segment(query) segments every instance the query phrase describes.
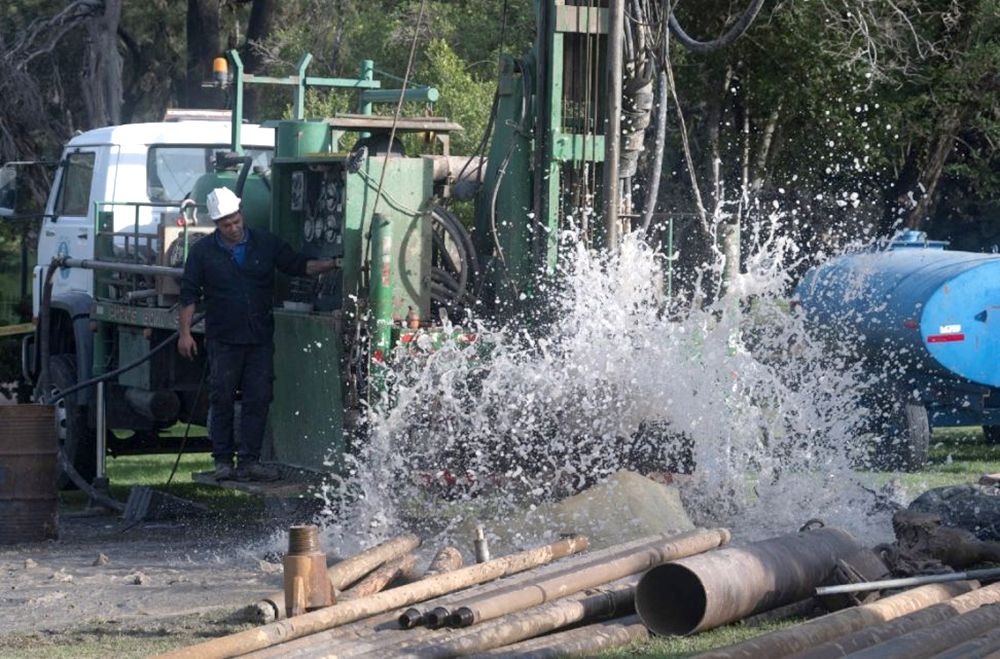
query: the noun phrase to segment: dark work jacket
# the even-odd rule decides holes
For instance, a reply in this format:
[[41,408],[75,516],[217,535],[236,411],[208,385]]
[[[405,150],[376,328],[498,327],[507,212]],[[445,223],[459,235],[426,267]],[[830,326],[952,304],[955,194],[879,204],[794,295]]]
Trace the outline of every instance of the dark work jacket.
[[206,313],[206,338],[233,344],[259,344],[271,342],[273,337],[273,318],[272,311],[275,268],[291,276],[306,276],[306,257],[297,253],[286,243],[272,233],[259,229],[244,228],[248,233],[246,257],[242,266],[237,265],[230,253],[218,244],[216,232],[199,240],[190,247],[180,287],[180,300],[182,307],[194,304],[203,299]]

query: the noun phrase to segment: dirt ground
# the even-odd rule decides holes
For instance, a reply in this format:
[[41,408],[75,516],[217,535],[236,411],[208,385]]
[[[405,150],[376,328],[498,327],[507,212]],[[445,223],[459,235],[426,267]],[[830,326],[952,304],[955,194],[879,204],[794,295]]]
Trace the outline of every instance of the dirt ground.
[[60,515],[60,538],[55,541],[0,547],[0,658],[23,659],[70,657],[121,659],[145,656],[244,628],[242,608],[263,594],[281,589],[281,567],[276,553],[284,542],[277,530],[264,528],[257,520],[215,519],[139,523],[128,529],[116,517],[95,510]]

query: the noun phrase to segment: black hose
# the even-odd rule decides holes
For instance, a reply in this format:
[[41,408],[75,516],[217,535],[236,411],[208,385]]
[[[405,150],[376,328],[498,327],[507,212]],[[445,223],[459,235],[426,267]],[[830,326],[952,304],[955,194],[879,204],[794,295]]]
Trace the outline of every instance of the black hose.
[[242,193],[249,173],[250,173],[252,162],[252,158],[246,155],[243,159],[243,163],[236,183],[234,192],[236,196],[242,198]]
[[753,0],[736,23],[718,39],[706,42],[696,40],[689,36],[678,23],[673,12],[669,15],[669,27],[672,34],[686,47],[693,52],[701,54],[712,52],[730,44],[740,37],[749,27],[763,5],[763,0]]
[[[71,394],[102,381],[115,377],[144,363],[170,345],[179,338],[179,329],[145,355],[117,369],[77,384],[59,392],[50,398],[49,373],[50,348],[49,341],[51,313],[52,280],[56,270],[64,267],[64,259],[56,257],[51,261],[46,276],[42,299],[40,304],[39,339],[41,364],[38,387],[42,401],[49,404],[53,404]],[[116,512],[124,512],[125,505],[93,487],[79,474],[65,454],[64,448],[60,445],[57,457],[59,466],[71,481],[93,501]],[[192,325],[197,323],[204,317],[204,313],[194,315]]]

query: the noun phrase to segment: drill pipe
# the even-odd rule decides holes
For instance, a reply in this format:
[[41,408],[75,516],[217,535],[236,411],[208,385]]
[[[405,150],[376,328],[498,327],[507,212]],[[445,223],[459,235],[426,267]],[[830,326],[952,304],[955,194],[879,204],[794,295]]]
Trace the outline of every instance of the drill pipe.
[[[392,539],[365,550],[328,568],[328,576],[335,593],[340,591],[384,563],[412,551],[420,545],[420,538],[413,534],[406,534]],[[269,623],[286,618],[284,606],[284,590],[266,595],[247,608],[248,617],[259,623]]]
[[416,563],[415,557],[412,553],[401,556],[383,564],[370,573],[350,589],[344,592],[340,600],[352,600],[371,595],[381,591],[389,584],[397,578],[406,578],[412,573]]
[[[433,558],[427,570],[421,578],[424,579],[435,575],[453,571],[462,567],[463,561],[461,553],[458,549],[452,546],[444,546]],[[404,629],[410,629],[426,622],[424,611],[416,607],[412,607],[403,612],[398,619],[399,625]]]
[[712,529],[687,532],[655,543],[635,548],[587,565],[565,570],[542,580],[527,584],[515,590],[486,594],[455,609],[448,619],[448,624],[454,627],[465,627],[511,613],[520,611],[646,570],[663,563],[711,550],[729,541],[730,535],[726,529]]
[[930,627],[950,618],[967,613],[980,607],[1000,602],[1000,582],[948,600],[884,623],[859,630],[795,655],[795,659],[832,659],[845,656],[885,642],[911,632]]
[[470,656],[466,659],[549,659],[571,656],[588,656],[592,653],[642,640],[648,638],[649,632],[636,614],[628,617],[593,624],[500,648],[483,653]]
[[1000,605],[990,604],[965,614],[954,617],[927,628],[920,629],[846,656],[852,659],[926,659],[975,637],[988,632],[1000,625]]
[[697,659],[780,659],[844,636],[861,629],[882,623],[945,601],[957,595],[968,592],[975,587],[970,581],[948,584],[932,584],[887,597],[871,603],[852,608],[840,610],[786,629],[779,630],[744,642],[698,655]]
[[1000,630],[994,630],[961,644],[934,656],[934,659],[982,659],[989,656],[994,656],[1000,648]]
[[634,593],[639,577],[634,575],[603,588],[595,589],[553,602],[469,629],[451,633],[442,638],[420,639],[417,643],[390,653],[396,659],[449,659],[512,644],[584,621],[589,621],[631,613],[634,606]]
[[588,542],[584,536],[575,536],[547,545],[433,577],[384,592],[314,611],[289,619],[157,655],[156,659],[226,659],[284,642],[447,593],[535,567],[586,549]]
[[779,537],[741,547],[728,548],[660,565],[647,572],[637,587],[636,610],[650,630],[661,635],[685,635],[711,628],[812,596],[814,589],[830,575],[839,560],[860,551],[860,546],[849,534],[835,528],[822,528]]

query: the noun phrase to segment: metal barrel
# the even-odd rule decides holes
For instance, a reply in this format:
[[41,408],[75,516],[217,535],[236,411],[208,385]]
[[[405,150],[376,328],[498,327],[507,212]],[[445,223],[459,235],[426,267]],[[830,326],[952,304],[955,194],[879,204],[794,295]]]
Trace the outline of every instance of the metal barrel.
[[661,635],[685,635],[712,628],[812,596],[815,588],[829,576],[840,559],[846,559],[860,550],[858,543],[846,532],[831,527],[784,536],[746,546],[723,549],[666,563],[650,570],[639,583],[636,596],[636,610],[650,630]]
[[54,405],[8,405],[0,407],[0,544],[35,542],[58,538],[57,437]]
[[944,584],[930,584],[859,606],[841,610],[789,628],[769,633],[747,641],[698,655],[697,659],[779,659],[793,655],[798,659],[829,642],[835,643],[853,633],[933,606],[963,593],[969,592],[976,585],[970,581]]

